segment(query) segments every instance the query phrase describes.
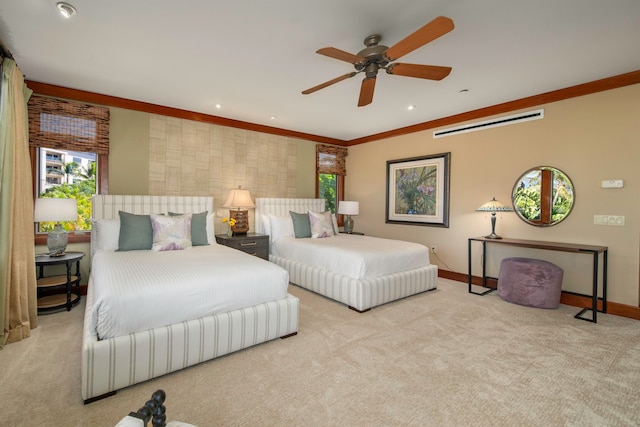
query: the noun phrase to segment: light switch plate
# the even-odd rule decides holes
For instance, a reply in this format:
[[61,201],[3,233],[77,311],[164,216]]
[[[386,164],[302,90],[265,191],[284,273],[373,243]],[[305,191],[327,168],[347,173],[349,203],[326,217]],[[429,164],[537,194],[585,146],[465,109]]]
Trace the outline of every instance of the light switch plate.
[[623,188],[624,184],[623,180],[605,180],[601,181],[601,188]]
[[623,226],[625,225],[625,216],[609,215],[594,215],[594,224],[597,225]]

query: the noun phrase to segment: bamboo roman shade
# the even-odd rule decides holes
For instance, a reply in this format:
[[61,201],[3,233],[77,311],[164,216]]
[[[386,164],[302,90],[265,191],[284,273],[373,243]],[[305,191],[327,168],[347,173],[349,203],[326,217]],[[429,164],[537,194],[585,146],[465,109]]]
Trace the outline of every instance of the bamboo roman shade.
[[333,146],[329,145],[319,144],[316,145],[317,155],[316,157],[317,161],[317,173],[322,174],[332,174],[346,176],[346,172],[345,159],[348,154],[348,149],[344,147]]
[[29,145],[33,147],[42,147],[83,152],[90,152],[107,155],[109,151],[109,108],[84,104],[37,95],[33,95],[28,102],[29,130]]

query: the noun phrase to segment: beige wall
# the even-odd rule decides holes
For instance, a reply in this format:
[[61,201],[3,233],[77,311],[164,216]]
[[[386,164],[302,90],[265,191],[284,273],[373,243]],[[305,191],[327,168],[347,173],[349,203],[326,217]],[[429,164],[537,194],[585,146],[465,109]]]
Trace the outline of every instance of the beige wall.
[[[360,214],[356,219],[356,230],[372,235],[413,241],[438,247],[438,258],[432,256],[432,261],[444,269],[467,274],[467,239],[490,233],[490,216],[473,211],[492,197],[509,204],[512,188],[517,178],[527,169],[542,165],[555,166],[569,175],[575,185],[576,203],[570,216],[557,226],[541,228],[525,224],[513,213],[498,214],[496,232],[505,237],[609,246],[609,300],[633,306],[639,306],[639,260],[640,168],[638,162],[640,153],[640,85],[627,87],[543,105],[545,119],[437,139],[433,139],[432,130],[350,147],[347,165],[346,198],[360,201]],[[450,218],[449,228],[385,224],[386,161],[451,151],[451,167]],[[519,249],[496,248],[491,246],[487,259],[491,275],[497,276],[500,259],[505,256],[530,256],[555,262],[565,269],[563,289],[590,295],[591,283],[591,256]],[[625,227],[593,225],[593,215],[625,215]],[[602,189],[599,182],[609,179],[624,179],[624,189]],[[478,250],[474,248],[474,274],[481,274]]]
[[300,141],[298,144],[297,154],[297,197],[302,198],[311,198],[315,197],[316,183],[315,167],[316,163],[316,144],[306,141]]
[[[109,194],[150,194],[150,138],[151,114],[111,107],[109,171]],[[293,139],[296,146],[295,169],[296,197],[315,197],[315,144],[307,141]],[[227,128],[235,135],[248,135],[250,142],[255,141],[259,133]],[[283,137],[268,136],[269,141],[287,141],[292,139]],[[184,122],[196,125],[196,122],[185,121]],[[215,125],[203,125],[208,128]]]
[[109,165],[109,193],[126,195],[139,194],[149,194],[149,143],[150,127],[149,114],[130,110],[115,108],[110,108],[110,142]]

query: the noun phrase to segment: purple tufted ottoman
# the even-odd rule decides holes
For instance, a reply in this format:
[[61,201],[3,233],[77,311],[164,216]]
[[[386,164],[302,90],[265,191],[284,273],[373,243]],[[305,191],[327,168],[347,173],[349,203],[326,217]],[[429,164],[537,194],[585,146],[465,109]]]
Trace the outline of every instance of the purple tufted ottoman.
[[505,301],[526,306],[549,309],[558,307],[560,302],[563,270],[555,264],[541,260],[525,258],[506,258],[501,261],[498,283],[498,295]]

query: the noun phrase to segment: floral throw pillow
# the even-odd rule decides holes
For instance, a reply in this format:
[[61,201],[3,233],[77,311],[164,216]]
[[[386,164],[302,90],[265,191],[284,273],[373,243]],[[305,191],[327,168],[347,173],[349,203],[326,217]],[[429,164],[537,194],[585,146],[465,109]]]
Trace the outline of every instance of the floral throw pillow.
[[170,216],[150,214],[153,234],[153,243],[151,249],[155,251],[164,251],[188,249],[192,247],[191,236],[191,226],[192,214],[187,214],[176,216]]
[[334,234],[333,226],[330,211],[320,213],[309,211],[309,217],[311,228],[311,238],[325,238],[332,237]]

